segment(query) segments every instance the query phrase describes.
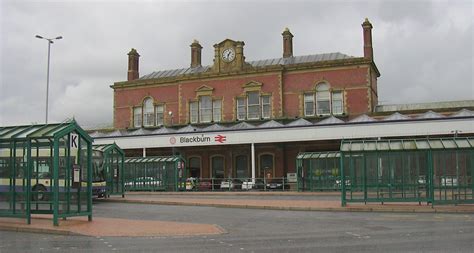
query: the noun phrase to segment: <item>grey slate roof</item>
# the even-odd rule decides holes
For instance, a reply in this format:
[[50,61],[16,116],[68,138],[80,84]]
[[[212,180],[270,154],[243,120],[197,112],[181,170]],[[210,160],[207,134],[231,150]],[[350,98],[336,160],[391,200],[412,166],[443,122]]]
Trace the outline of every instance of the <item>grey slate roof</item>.
[[154,134],[161,134],[172,133],[176,132],[176,130],[171,128],[164,127],[160,127],[162,128],[157,129],[152,132]]
[[217,124],[212,124],[214,125],[211,125],[207,127],[204,128],[203,131],[218,131],[227,129],[227,128],[221,125]]
[[466,109],[463,109],[459,111],[458,112],[453,114],[453,115],[450,116],[452,117],[463,117],[474,116],[474,112]]
[[269,121],[264,123],[258,126],[260,128],[266,128],[277,127],[281,127],[284,125],[276,121],[272,120]]
[[302,118],[301,118],[299,119],[298,119],[287,124],[285,125],[288,126],[298,126],[313,125],[312,123]]
[[241,122],[229,128],[232,129],[246,129],[255,128],[255,126],[246,122]]
[[399,113],[397,112],[383,119],[384,121],[397,120],[406,120],[411,118],[407,116]]
[[[350,56],[337,52],[333,53],[329,53],[312,55],[298,56],[282,58],[278,58],[262,60],[252,61],[246,62],[255,67],[263,67],[275,65],[288,65],[320,62],[327,61],[340,60],[354,58],[353,56]],[[192,74],[199,73],[203,73],[209,70],[212,66],[200,66],[202,67],[174,69],[170,70],[156,71],[149,74],[143,76],[139,78],[140,80],[161,78],[170,77],[174,77],[182,75]]]
[[444,116],[440,114],[430,110],[422,114],[417,117],[419,119],[425,119],[436,118],[440,118],[444,117]]
[[352,123],[357,122],[370,122],[377,121],[371,117],[367,116],[369,115],[363,114],[349,121],[350,122]]
[[192,132],[199,131],[200,129],[191,125],[188,125],[188,126],[181,128],[178,130],[176,131],[179,133],[183,133]]
[[134,131],[128,134],[131,135],[145,135],[151,133],[151,131],[150,130],[146,130],[146,129],[141,128],[139,129]]
[[317,123],[316,124],[316,125],[327,124],[335,124],[344,123],[344,121],[333,116],[331,116]]

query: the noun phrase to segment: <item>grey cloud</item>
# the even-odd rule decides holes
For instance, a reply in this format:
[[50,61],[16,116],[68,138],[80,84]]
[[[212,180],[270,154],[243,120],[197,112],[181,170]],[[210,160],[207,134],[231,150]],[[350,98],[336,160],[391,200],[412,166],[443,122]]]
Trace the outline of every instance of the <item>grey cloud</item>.
[[114,82],[126,80],[127,53],[133,46],[140,54],[140,74],[145,75],[153,71],[186,67],[190,64],[190,43],[197,38],[203,46],[203,64],[211,65],[213,57],[213,45],[227,38],[244,41],[247,61],[281,57],[282,51],[281,32],[288,26],[294,35],[294,55],[303,55],[338,51],[352,56],[362,56],[362,29],[360,25],[365,17],[369,17],[374,26],[373,32],[375,60],[382,76],[379,80],[379,99],[385,103],[409,103],[448,100],[474,99],[472,73],[473,67],[472,32],[473,28],[472,1],[326,1],[208,1],[186,2],[164,1],[87,2],[77,1],[62,2],[48,1],[0,1],[0,25],[2,37],[0,44],[0,125],[19,124],[44,121],[47,43],[34,38],[35,34],[50,36],[61,35],[65,38],[52,46],[50,93],[50,120],[60,121],[73,116],[83,125],[103,125],[112,123],[113,90],[108,87]]

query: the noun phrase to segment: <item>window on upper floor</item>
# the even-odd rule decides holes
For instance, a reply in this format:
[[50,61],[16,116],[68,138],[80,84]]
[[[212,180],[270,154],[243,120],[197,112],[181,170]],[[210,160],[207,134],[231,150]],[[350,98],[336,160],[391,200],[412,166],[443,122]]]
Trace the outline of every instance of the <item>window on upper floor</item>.
[[218,99],[213,100],[211,96],[199,96],[198,101],[191,101],[189,105],[190,121],[192,123],[200,123],[217,122],[221,121],[222,116],[221,115],[222,108],[222,104],[221,100],[216,100]]
[[337,115],[343,114],[344,110],[343,101],[343,96],[342,91],[330,91],[328,83],[321,83],[316,86],[316,91],[314,92],[304,94],[304,116],[328,115],[332,114]]
[[142,108],[141,106],[139,107],[135,107],[133,110],[133,124],[135,128],[138,128],[142,126]]
[[236,106],[237,112],[236,112],[238,120],[255,119],[259,119],[263,118],[266,119],[271,117],[271,95],[262,95],[257,91],[247,92],[247,97],[240,97],[236,99],[237,104]]
[[156,117],[156,125],[159,126],[164,125],[164,106],[162,103],[161,105],[157,105],[155,108]]
[[154,126],[155,122],[154,114],[154,110],[153,99],[149,98],[146,98],[143,104],[143,125],[146,127]]
[[142,127],[147,127],[160,126],[164,124],[164,104],[156,104],[151,97],[147,97],[143,102],[142,106],[137,106],[133,108],[133,127],[137,128]]

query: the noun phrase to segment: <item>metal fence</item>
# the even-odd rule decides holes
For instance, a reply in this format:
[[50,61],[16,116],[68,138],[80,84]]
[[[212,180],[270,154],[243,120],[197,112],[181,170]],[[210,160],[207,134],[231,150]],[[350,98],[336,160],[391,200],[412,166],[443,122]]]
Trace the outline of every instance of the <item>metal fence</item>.
[[187,178],[185,185],[185,190],[190,191],[219,191],[223,192],[228,191],[284,191],[295,190],[296,184],[293,184],[288,181],[287,178],[282,177],[280,178]]
[[184,159],[179,156],[169,156],[165,157],[153,157],[131,158],[126,158],[124,164],[124,189],[127,191],[177,191],[185,189],[186,176]]
[[370,140],[342,141],[341,146],[341,175],[343,179],[341,199],[344,206],[348,202],[425,202],[433,204],[451,203],[455,204],[464,203],[474,203],[474,183],[472,179],[474,172],[474,138],[445,138],[439,139],[382,140]]

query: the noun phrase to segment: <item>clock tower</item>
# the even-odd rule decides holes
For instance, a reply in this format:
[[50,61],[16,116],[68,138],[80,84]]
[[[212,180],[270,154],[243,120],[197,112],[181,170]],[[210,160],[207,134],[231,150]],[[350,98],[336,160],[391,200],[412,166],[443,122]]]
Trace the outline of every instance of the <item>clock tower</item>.
[[245,43],[241,41],[235,41],[227,39],[213,46],[215,50],[214,64],[211,71],[222,73],[229,72],[238,72],[251,67],[251,64],[245,63],[245,59],[243,51],[243,47]]

